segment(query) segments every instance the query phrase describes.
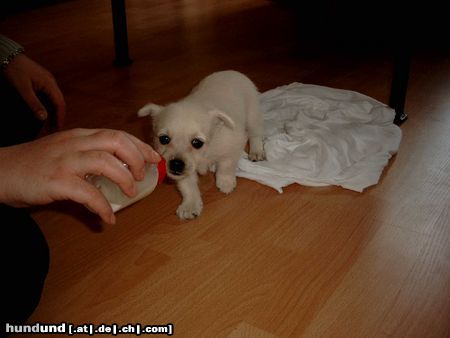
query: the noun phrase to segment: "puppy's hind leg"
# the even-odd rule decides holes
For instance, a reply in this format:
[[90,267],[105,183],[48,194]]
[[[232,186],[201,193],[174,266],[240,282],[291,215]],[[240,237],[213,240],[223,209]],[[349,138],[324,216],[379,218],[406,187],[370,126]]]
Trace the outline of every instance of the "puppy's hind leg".
[[177,182],[177,186],[181,193],[183,199],[176,212],[178,217],[181,219],[191,219],[196,217],[200,215],[203,207],[203,203],[201,197],[200,192],[197,181],[199,180],[196,174],[184,178]]
[[265,159],[265,155],[263,145],[263,116],[261,110],[260,111],[259,99],[256,93],[248,99],[247,106],[247,129],[249,141],[249,159],[252,161],[260,161]]

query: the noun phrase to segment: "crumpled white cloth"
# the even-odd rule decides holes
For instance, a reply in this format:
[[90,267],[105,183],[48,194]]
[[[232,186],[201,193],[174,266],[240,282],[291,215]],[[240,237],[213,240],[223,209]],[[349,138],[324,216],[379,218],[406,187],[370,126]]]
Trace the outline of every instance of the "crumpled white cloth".
[[395,111],[379,101],[357,92],[308,84],[294,83],[261,93],[260,102],[264,117],[264,147],[266,154],[266,161],[250,162],[245,152],[238,163],[236,175],[270,186],[281,193],[282,188],[293,183],[308,186],[319,186],[336,185],[348,189],[361,192],[367,187],[378,183],[381,174],[392,155],[398,151],[402,135],[400,128],[393,124]]

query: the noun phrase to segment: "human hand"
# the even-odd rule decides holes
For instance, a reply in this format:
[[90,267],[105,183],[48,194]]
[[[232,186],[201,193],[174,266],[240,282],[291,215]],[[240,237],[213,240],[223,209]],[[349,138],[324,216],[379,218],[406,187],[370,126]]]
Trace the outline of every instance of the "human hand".
[[[41,138],[35,141],[8,147],[0,148],[0,201],[15,207],[21,207],[46,204],[59,200],[71,200],[82,204],[99,215],[107,223],[115,224],[115,217],[110,205],[101,192],[93,185],[85,180],[87,174],[104,175],[119,185],[123,192],[131,197],[137,194],[135,181],[144,179],[144,169],[145,163],[157,163],[161,157],[148,145],[126,132],[107,129],[73,129],[66,131],[58,132]],[[124,167],[123,163],[127,163],[129,168]]]
[[65,103],[63,95],[57,84],[52,74],[47,70],[23,54],[16,55],[4,70],[4,75],[13,86],[17,90],[24,100],[32,110],[37,118],[45,121],[48,117],[48,112],[36,94],[40,91],[49,97],[55,109],[57,127],[61,129],[64,121],[65,111]]

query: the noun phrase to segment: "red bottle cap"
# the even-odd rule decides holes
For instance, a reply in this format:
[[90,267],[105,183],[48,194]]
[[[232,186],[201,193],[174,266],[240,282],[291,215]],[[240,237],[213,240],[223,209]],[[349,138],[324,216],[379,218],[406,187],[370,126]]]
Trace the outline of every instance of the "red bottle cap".
[[161,156],[161,159],[157,166],[158,172],[158,184],[159,184],[165,179],[166,175],[166,163],[165,159]]

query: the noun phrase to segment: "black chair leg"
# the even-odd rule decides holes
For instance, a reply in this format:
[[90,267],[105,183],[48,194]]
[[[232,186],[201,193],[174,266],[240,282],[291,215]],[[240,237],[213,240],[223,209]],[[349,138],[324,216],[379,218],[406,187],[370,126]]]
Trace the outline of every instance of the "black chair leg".
[[114,35],[115,53],[116,57],[113,63],[118,67],[122,67],[133,63],[129,56],[127,27],[126,14],[125,0],[111,0],[112,10],[113,25]]
[[408,117],[404,110],[409,76],[411,60],[411,52],[408,48],[397,51],[395,57],[394,64],[393,77],[391,87],[391,91],[389,103],[390,107],[394,109],[396,113],[394,123],[398,125],[402,124]]

